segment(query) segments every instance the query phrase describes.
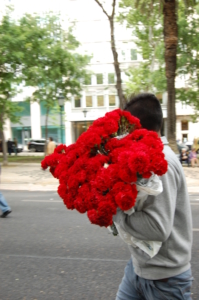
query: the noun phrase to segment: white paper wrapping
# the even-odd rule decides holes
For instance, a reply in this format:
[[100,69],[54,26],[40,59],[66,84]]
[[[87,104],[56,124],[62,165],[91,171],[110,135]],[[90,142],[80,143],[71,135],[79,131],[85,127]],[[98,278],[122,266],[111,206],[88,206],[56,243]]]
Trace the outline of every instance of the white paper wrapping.
[[[158,176],[154,174],[147,180],[145,179],[141,179],[138,183],[137,181],[136,185],[138,192],[138,194],[136,199],[136,203],[135,207],[134,207],[129,210],[123,212],[129,215],[133,214],[136,211],[141,211],[143,207],[143,205],[149,195],[153,195],[156,196],[162,192],[163,190],[162,183]],[[143,241],[139,240],[132,236],[127,232],[124,231],[120,226],[120,225],[115,222],[114,223],[117,229],[119,235],[124,242],[134,247],[138,247],[148,254],[151,258],[155,256],[158,252],[162,244],[162,242],[154,241]],[[109,230],[111,231],[110,227]]]

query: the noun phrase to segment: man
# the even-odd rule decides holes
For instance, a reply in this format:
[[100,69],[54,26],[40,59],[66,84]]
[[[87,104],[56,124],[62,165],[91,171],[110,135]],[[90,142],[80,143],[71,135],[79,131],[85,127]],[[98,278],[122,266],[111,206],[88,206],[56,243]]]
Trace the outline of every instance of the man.
[[[119,209],[113,219],[113,221],[117,222],[123,229],[134,237],[141,240],[147,240],[163,242],[158,254],[151,258],[139,248],[129,247],[131,254],[131,259],[128,263],[125,269],[124,276],[117,292],[116,300],[141,300],[192,299],[190,291],[191,285],[193,280],[190,265],[192,241],[192,218],[186,183],[182,167],[176,155],[169,146],[166,137],[161,137],[164,147],[164,151],[165,157],[168,162],[168,169],[167,173],[160,177],[163,185],[163,192],[157,196],[151,196],[149,195],[143,206],[142,211],[137,211],[133,214],[129,216]],[[156,132],[160,135],[161,128],[163,119],[161,106],[157,98],[152,94],[144,93],[130,99],[124,109],[140,119],[142,127]]]
[[13,143],[15,155],[17,155],[17,151],[18,143],[16,138],[14,138],[14,143]]
[[180,157],[180,161],[182,165],[184,161],[186,164],[187,162],[188,167],[189,165],[190,164],[188,150],[187,152],[186,148],[184,148],[181,150]]
[[55,148],[56,148],[56,146],[55,142],[54,142],[52,137],[49,137],[49,141],[47,147],[47,155],[49,155],[53,153]]
[[11,139],[8,139],[7,144],[8,151],[9,155],[11,155],[13,151],[13,145]]
[[196,163],[196,167],[198,164],[197,154],[195,148],[193,148],[190,153],[190,158],[191,166],[194,167]]
[[11,209],[8,205],[2,193],[0,191],[0,208],[2,211],[1,219],[2,218],[8,217],[6,216],[11,213]]

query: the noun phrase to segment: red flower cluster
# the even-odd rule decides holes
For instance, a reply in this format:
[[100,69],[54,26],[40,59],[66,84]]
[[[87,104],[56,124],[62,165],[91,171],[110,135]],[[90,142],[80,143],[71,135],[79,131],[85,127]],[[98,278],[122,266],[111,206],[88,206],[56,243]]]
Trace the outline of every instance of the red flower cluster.
[[[112,216],[116,213],[117,207],[123,210],[127,210],[133,207],[136,201],[137,191],[135,183],[140,177],[145,178],[149,178],[153,172],[158,175],[163,175],[167,170],[167,163],[162,152],[163,148],[163,144],[156,133],[142,128],[138,119],[134,117],[128,112],[117,109],[94,121],[92,126],[78,138],[77,142],[69,146],[61,145],[56,148],[53,154],[45,157],[41,164],[43,169],[50,167],[50,171],[54,177],[59,179],[58,193],[63,200],[68,209],[75,209],[81,213],[87,212],[88,217],[91,223],[106,227],[112,224]],[[116,136],[126,135],[121,139],[117,139]]]

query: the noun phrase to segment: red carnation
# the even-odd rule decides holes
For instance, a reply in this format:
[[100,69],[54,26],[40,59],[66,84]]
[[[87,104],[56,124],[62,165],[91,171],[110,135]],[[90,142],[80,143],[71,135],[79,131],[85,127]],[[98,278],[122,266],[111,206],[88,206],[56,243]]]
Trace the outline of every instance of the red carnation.
[[87,213],[89,219],[91,223],[101,226],[105,226],[106,227],[112,224],[112,210],[113,208],[111,203],[101,202],[99,205],[98,210],[89,210]]
[[94,187],[96,187],[96,189],[102,191],[102,192],[106,191],[110,188],[111,184],[110,177],[109,178],[109,173],[106,168],[101,168],[96,175],[96,178],[94,182],[93,183]]
[[85,213],[87,210],[86,204],[83,200],[82,202],[82,198],[78,196],[77,196],[74,202],[74,205],[75,209],[81,213]]
[[109,112],[106,113],[105,116],[110,119],[111,118],[117,120],[115,121],[119,121],[121,116],[123,112],[119,109],[116,109],[116,110]]
[[160,176],[161,176],[166,173],[168,167],[168,163],[167,162],[164,158],[164,154],[163,153],[159,153],[154,157],[153,158],[151,162],[151,171]]
[[140,151],[135,153],[132,153],[130,157],[128,157],[128,165],[131,171],[134,172],[141,174],[148,171],[150,162],[149,157],[146,152]]
[[118,173],[120,180],[125,181],[123,182],[129,183],[136,182],[137,180],[137,174],[136,172],[132,172],[129,168],[120,168],[118,172]]
[[66,208],[73,210],[75,208],[74,205],[74,198],[72,194],[71,193],[67,193],[64,197],[63,202],[64,200],[64,204],[68,207]]
[[62,144],[61,144],[57,146],[54,151],[56,153],[65,153],[67,150],[67,146]]
[[118,166],[117,164],[110,164],[108,167],[110,182],[111,182],[111,186],[113,186],[116,182],[120,181],[119,173],[120,169],[119,171]]
[[109,119],[105,120],[104,125],[104,131],[109,135],[117,132],[119,127],[118,124],[118,122],[116,120],[111,118],[112,119]]
[[146,129],[139,129],[137,130],[136,130],[129,135],[129,139],[130,138],[134,140],[138,141],[142,139],[143,139],[143,137],[147,134],[148,130]]
[[79,183],[76,177],[77,176],[70,176],[67,183],[68,183],[68,186],[71,190],[71,188],[78,189],[79,187]]
[[[136,187],[133,183],[133,185],[128,184],[124,185],[120,187],[124,188],[118,192],[115,197],[115,200],[118,206],[123,210],[128,210],[134,206],[136,201],[137,193]],[[118,187],[117,188],[118,190]]]
[[68,192],[67,186],[64,184],[60,184],[58,188],[58,193],[61,198],[64,199],[66,195]]
[[135,185],[133,184],[126,184],[122,182],[119,182],[115,184],[112,190],[112,194],[114,195],[117,205],[123,210],[127,210],[134,206],[137,195],[137,190]]
[[104,123],[104,121],[105,117],[100,117],[102,118],[98,118],[98,119],[94,121],[92,126],[95,127],[101,127],[99,126],[103,127]]

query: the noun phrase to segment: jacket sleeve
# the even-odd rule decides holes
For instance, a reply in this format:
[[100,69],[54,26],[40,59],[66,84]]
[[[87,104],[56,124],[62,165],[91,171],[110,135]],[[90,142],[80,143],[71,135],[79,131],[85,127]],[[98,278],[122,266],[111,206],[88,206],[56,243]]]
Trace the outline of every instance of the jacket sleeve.
[[142,211],[136,211],[128,217],[122,210],[118,210],[116,215],[113,217],[113,221],[119,224],[123,229],[134,237],[141,240],[150,241],[158,241],[163,242],[169,237],[174,220],[174,217],[176,205],[176,197],[178,186],[178,176],[179,176],[171,166],[168,166],[168,170],[166,174],[161,177],[160,178],[163,184],[163,192],[157,196],[148,196],[148,197],[143,206]]

